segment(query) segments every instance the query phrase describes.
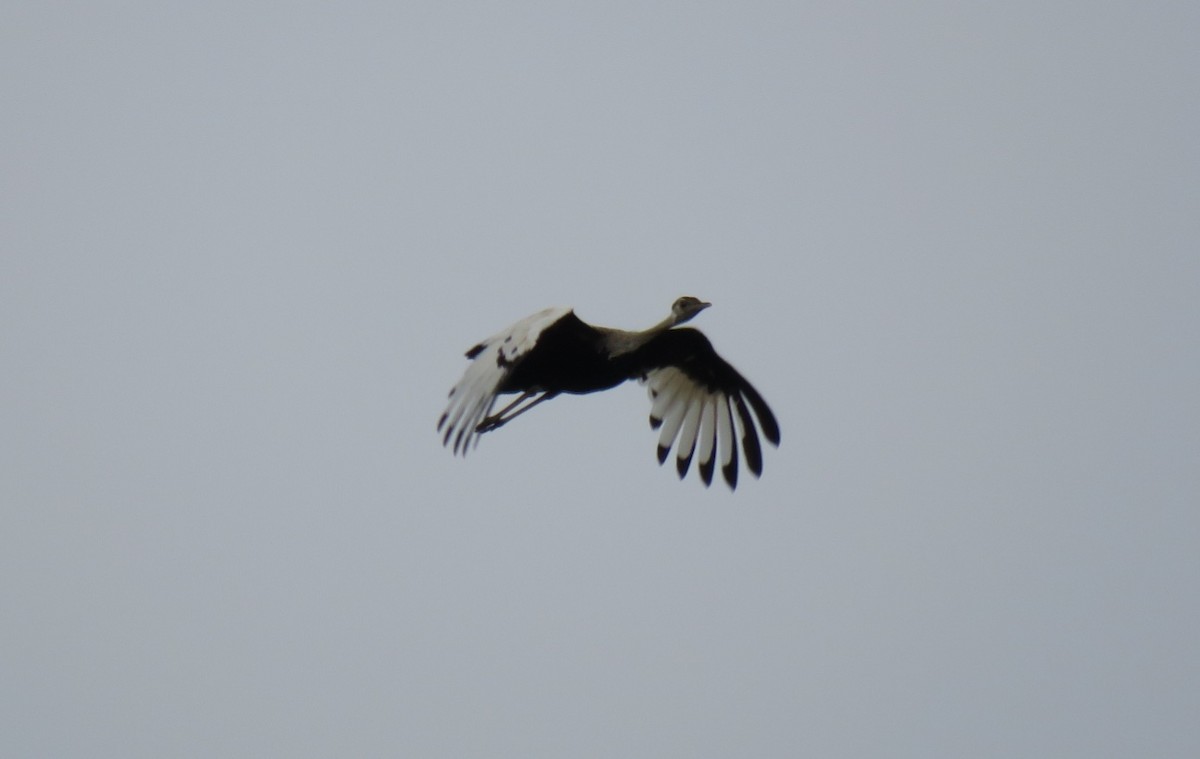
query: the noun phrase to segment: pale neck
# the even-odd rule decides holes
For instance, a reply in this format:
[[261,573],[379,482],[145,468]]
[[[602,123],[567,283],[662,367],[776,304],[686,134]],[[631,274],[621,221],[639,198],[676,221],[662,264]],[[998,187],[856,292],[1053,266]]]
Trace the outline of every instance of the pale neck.
[[604,329],[605,337],[609,354],[615,356],[632,352],[644,345],[658,335],[668,330],[679,323],[677,318],[673,313],[662,321],[646,330],[634,332],[614,329]]
[[659,323],[644,331],[648,338],[652,337],[673,327],[679,323],[678,317],[672,313]]

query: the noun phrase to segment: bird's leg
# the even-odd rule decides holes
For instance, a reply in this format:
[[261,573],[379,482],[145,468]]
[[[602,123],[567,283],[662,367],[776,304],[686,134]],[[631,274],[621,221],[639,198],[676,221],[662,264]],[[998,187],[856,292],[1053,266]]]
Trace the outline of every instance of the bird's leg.
[[525,391],[514,401],[495,414],[489,416],[480,422],[476,427],[476,433],[484,433],[495,429],[505,424],[543,401],[553,397],[557,393],[543,393],[531,402],[510,415],[504,416],[535,393],[532,391]]
[[515,400],[496,413],[489,416],[476,425],[476,432],[482,432],[500,426],[503,422],[499,421],[502,417],[516,406],[530,397],[533,393],[529,391],[525,391],[518,396]]

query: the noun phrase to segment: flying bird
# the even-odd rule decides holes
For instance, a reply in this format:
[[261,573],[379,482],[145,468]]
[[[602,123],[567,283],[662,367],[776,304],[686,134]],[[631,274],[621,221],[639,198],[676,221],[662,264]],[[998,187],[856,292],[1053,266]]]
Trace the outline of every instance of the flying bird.
[[[704,485],[710,485],[718,456],[725,482],[734,490],[738,477],[738,448],[735,436],[735,416],[747,467],[757,477],[763,472],[760,433],[774,446],[780,445],[780,430],[772,411],[754,387],[715,352],[706,336],[692,328],[676,328],[712,304],[687,296],[676,299],[667,318],[645,331],[629,331],[588,325],[567,308],[552,308],[538,312],[470,348],[465,355],[471,362],[459,382],[449,391],[450,403],[437,424],[445,446],[453,440],[453,452],[466,454],[482,434],[498,428],[542,402],[563,393],[582,394],[605,390],[635,378],[648,387],[651,400],[650,426],[659,431],[657,454],[660,465],[666,461],[675,443],[677,472],[682,480],[695,456]],[[515,400],[492,414],[499,394],[518,394]]]

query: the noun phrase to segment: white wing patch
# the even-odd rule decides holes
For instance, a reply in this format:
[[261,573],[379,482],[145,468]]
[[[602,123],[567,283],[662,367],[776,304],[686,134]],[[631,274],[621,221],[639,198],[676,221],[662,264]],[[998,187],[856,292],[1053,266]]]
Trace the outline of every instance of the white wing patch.
[[738,443],[734,421],[735,412],[740,423],[743,448],[747,464],[755,476],[761,475],[761,451],[757,432],[742,393],[711,390],[674,365],[650,370],[642,381],[647,385],[652,403],[650,417],[651,428],[659,429],[658,456],[660,463],[665,462],[674,443],[676,450],[676,468],[681,478],[685,476],[694,457],[706,486],[711,484],[716,462],[720,461],[723,477],[731,488],[736,488],[738,469]]
[[571,312],[569,308],[549,308],[527,317],[476,345],[467,353],[472,361],[457,384],[450,391],[450,401],[438,424],[439,431],[445,428],[443,443],[447,444],[454,438],[454,451],[465,454],[469,447],[478,442],[477,425],[488,416],[495,402],[498,390],[514,365],[534,348],[541,333],[547,328]]

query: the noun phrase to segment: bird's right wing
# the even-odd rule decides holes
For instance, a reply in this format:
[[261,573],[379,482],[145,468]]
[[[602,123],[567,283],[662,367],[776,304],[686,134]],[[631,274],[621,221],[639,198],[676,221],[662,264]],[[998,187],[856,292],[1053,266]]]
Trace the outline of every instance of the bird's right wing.
[[772,445],[778,446],[780,439],[779,425],[769,407],[753,386],[713,350],[707,338],[694,329],[672,329],[653,339],[653,348],[643,353],[654,358],[644,371],[643,382],[647,385],[652,402],[650,426],[660,431],[657,453],[660,464],[668,458],[673,443],[676,447],[677,471],[682,479],[695,455],[704,484],[711,484],[715,462],[719,455],[723,476],[731,489],[736,487],[738,472],[738,447],[735,432],[740,428],[742,448],[748,468],[757,477],[762,473],[762,455],[758,429]]
[[518,363],[536,346],[539,335],[571,312],[570,308],[550,308],[532,315],[472,347],[465,355],[472,360],[460,380],[450,391],[448,405],[438,422],[437,430],[441,431],[445,428],[443,440],[444,445],[454,440],[454,452],[465,454],[469,446],[478,441],[477,425],[489,414],[504,380]]

